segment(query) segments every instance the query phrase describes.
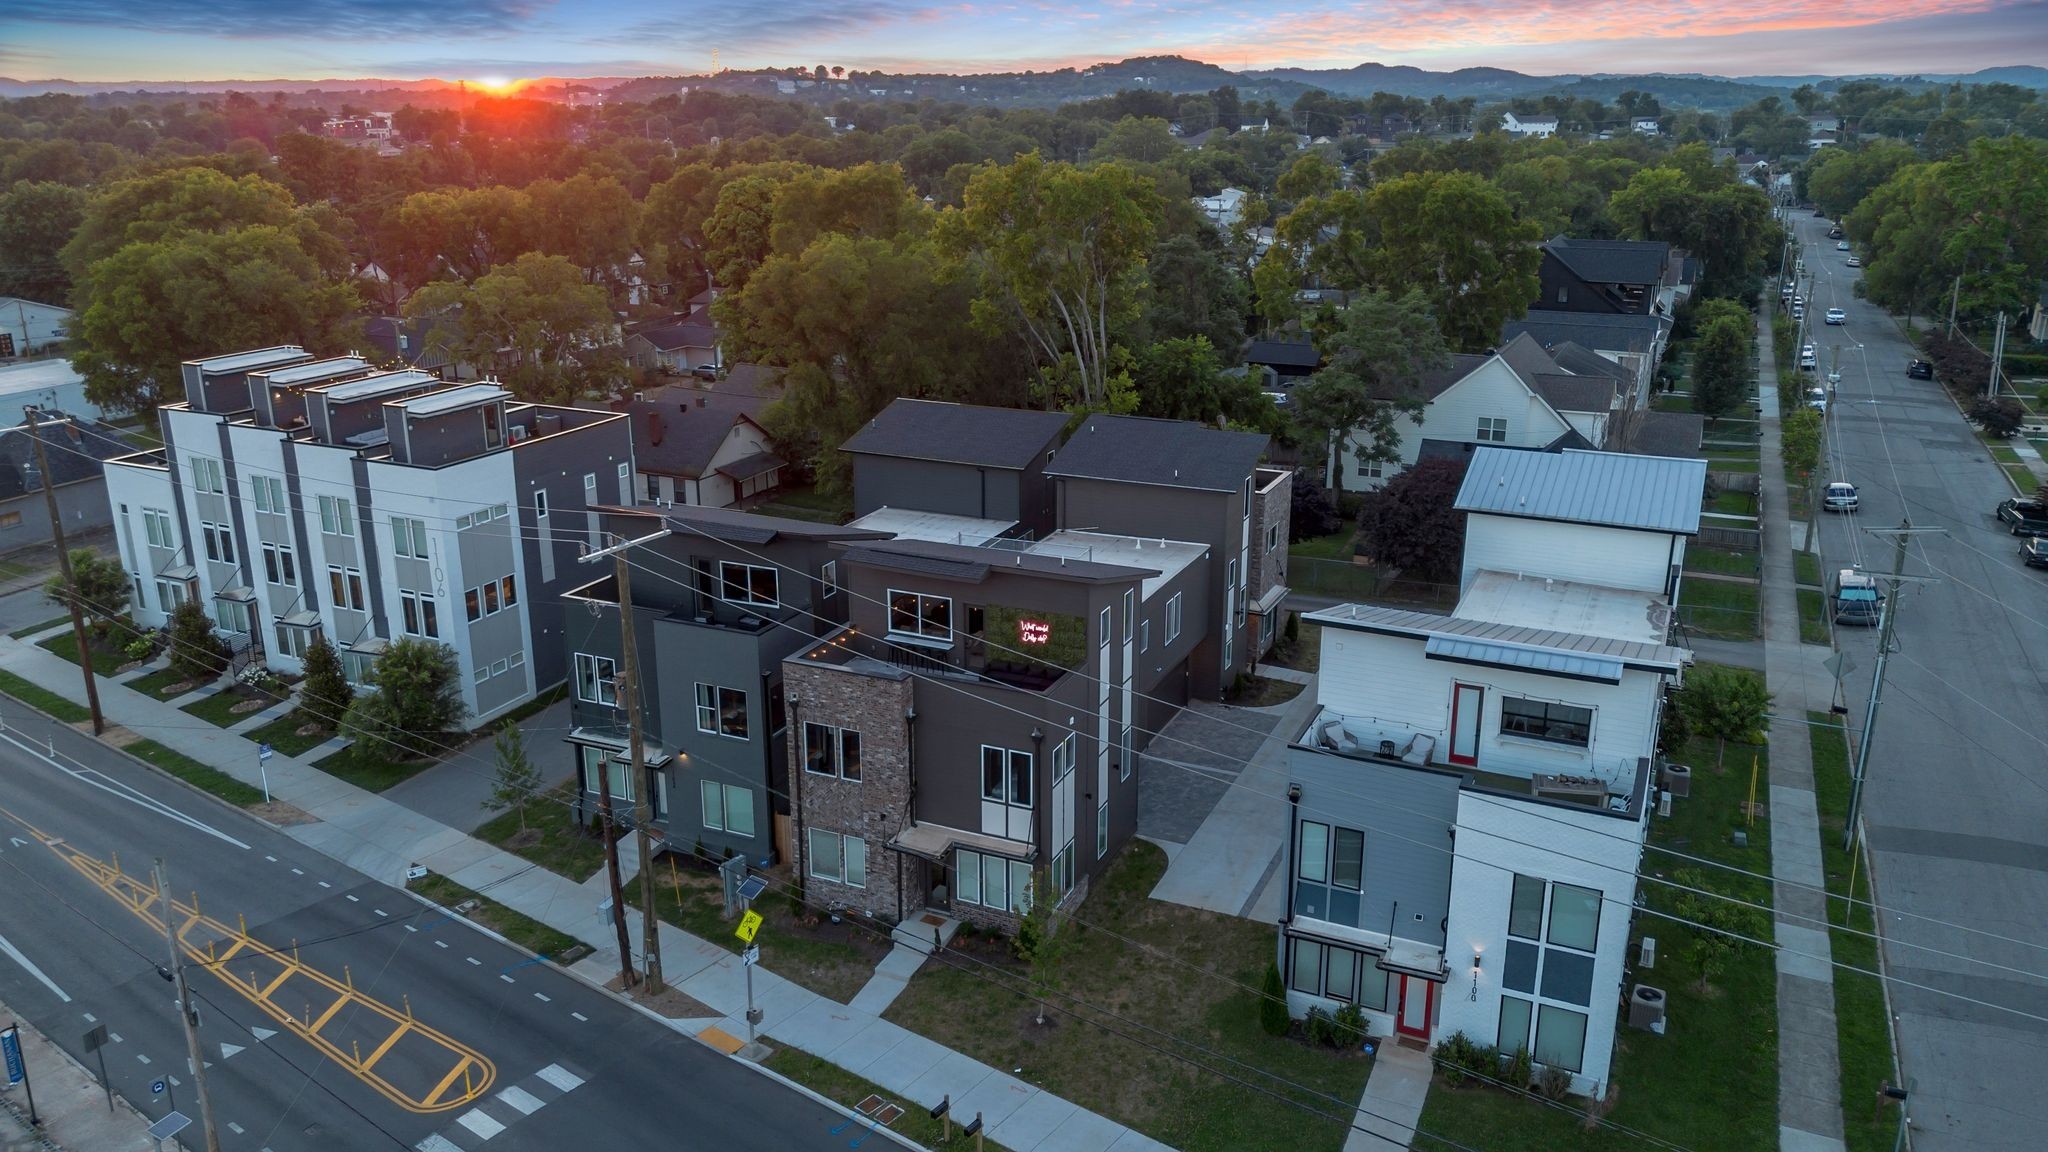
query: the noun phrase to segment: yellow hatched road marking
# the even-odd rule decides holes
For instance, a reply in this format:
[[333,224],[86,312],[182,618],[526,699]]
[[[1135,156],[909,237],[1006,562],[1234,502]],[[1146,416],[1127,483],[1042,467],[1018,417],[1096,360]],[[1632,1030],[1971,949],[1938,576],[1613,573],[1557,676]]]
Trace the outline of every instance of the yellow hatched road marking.
[[[482,1096],[495,1081],[495,1065],[479,1051],[375,999],[301,961],[202,913],[195,903],[171,901],[180,946],[191,963],[206,970],[399,1107],[415,1113],[439,1112],[462,1106]],[[159,912],[162,903],[153,884],[147,884],[32,826],[2,806],[0,814],[31,832],[43,845],[159,933],[165,926]],[[439,1084],[424,1097],[416,1097],[371,1070],[402,1035],[416,1035],[444,1051],[453,1064]],[[366,1061],[321,1036],[318,1032],[345,1006],[385,1018],[395,1029]],[[316,1021],[310,1022],[269,998],[293,976],[300,976],[328,989],[336,998]],[[226,969],[226,961],[239,952],[258,950],[281,964],[281,973],[264,986]],[[226,953],[210,957],[206,951],[215,941],[234,941]],[[459,1079],[463,1087],[450,1098],[443,1099]]]

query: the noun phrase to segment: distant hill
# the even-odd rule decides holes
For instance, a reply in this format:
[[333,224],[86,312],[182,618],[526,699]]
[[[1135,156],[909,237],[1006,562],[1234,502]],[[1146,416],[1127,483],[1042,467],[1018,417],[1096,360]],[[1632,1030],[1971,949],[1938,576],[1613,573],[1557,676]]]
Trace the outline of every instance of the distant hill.
[[1795,88],[1809,83],[1825,90],[1851,80],[1875,80],[1889,84],[1946,84],[1958,82],[1973,84],[2004,83],[2048,91],[2048,68],[2024,65],[1985,68],[1971,73],[1956,73],[1817,75],[1752,76],[1736,78],[1741,82],[1772,87]]
[[1293,82],[1304,86],[1320,88],[1337,95],[1366,97],[1378,92],[1422,98],[1440,95],[1453,99],[1471,96],[1482,99],[1499,99],[1549,90],[1579,78],[1575,76],[1539,77],[1499,68],[1469,68],[1446,72],[1434,72],[1410,66],[1392,66],[1376,63],[1365,63],[1343,70],[1289,68],[1254,71],[1245,75]]

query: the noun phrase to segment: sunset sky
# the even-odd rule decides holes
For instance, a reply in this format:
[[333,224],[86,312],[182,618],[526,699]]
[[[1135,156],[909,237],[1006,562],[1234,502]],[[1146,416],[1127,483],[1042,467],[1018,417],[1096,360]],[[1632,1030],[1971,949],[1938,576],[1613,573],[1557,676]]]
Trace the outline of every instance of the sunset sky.
[[1281,0],[1273,7],[1208,0],[1004,0],[990,4],[932,0],[778,0],[770,5],[703,0],[664,4],[618,0],[6,0],[0,3],[0,76],[87,81],[385,77],[399,79],[674,74],[706,71],[715,48],[724,67],[809,64],[906,71],[987,71],[1052,68],[1137,55],[1178,53],[1236,69],[1284,66],[1345,67],[1367,61],[1441,69],[1492,64],[1536,73],[1674,71],[1724,74],[1970,71],[1993,65],[2048,63],[2048,0],[1786,0],[1770,4],[1680,0]]

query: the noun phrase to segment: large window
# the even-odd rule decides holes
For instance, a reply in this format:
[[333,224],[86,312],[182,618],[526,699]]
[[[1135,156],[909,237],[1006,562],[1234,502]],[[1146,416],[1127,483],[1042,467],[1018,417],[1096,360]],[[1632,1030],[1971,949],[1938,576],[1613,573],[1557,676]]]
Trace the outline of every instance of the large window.
[[437,602],[431,593],[401,590],[400,594],[404,631],[408,634],[433,638],[439,638]]
[[1031,870],[1029,864],[958,848],[955,852],[957,888],[955,898],[970,904],[1021,914],[1028,909],[1031,881]]
[[575,657],[576,687],[578,700],[608,706],[617,706],[616,662],[608,657],[579,653]]
[[729,603],[762,608],[775,608],[779,605],[778,572],[773,567],[727,562],[720,562],[720,597]]
[[516,577],[508,575],[464,591],[464,602],[466,618],[470,621],[475,621],[515,606],[517,602]]
[[321,495],[317,500],[323,533],[333,535],[354,536],[354,529],[351,500]]
[[161,548],[177,548],[175,535],[169,515],[164,509],[144,508],[142,512],[148,541],[151,546]]
[[607,789],[615,800],[630,803],[634,800],[633,782],[630,767],[624,754],[607,751],[585,745],[580,747],[581,757],[581,785],[584,791],[594,793]]
[[221,459],[196,456],[191,461],[195,488],[199,491],[211,493],[226,493]]
[[1476,439],[1481,442],[1506,442],[1508,422],[1506,418],[1490,417],[1479,417],[1477,423]]
[[273,513],[284,513],[289,511],[283,480],[279,477],[258,475],[252,478],[251,485],[256,506],[259,511]]
[[1502,697],[1501,733],[1583,747],[1589,744],[1593,709],[1571,705],[1512,697]]
[[705,780],[700,782],[704,827],[734,835],[752,837],[755,833],[755,814],[752,790],[744,787]]
[[359,611],[365,610],[364,586],[361,571],[354,569],[347,569],[330,565],[329,570],[331,602],[335,607]]
[[394,549],[397,556],[424,560],[428,558],[427,532],[425,522],[421,519],[393,516],[391,521]]
[[982,800],[1005,803],[1014,807],[1028,808],[1032,806],[1033,758],[1032,753],[985,745],[981,749],[983,778]]
[[1378,953],[1302,938],[1290,938],[1289,987],[1295,991],[1374,1009],[1386,1009],[1388,974],[1377,966]]
[[951,642],[953,630],[952,602],[949,598],[894,590],[888,592],[889,614],[888,629],[891,634],[947,642]]
[[739,690],[699,682],[696,686],[696,723],[699,731],[745,740],[749,737],[746,692]]
[[1509,934],[1502,966],[1503,993],[1496,1044],[1505,1052],[1526,1048],[1538,1063],[1574,1072],[1582,1070],[1588,1007],[1592,1004],[1595,963],[1603,895],[1597,890],[1517,874],[1513,879],[1509,913]]
[[1330,826],[1319,822],[1302,821],[1300,826],[1296,875],[1302,880],[1329,884],[1352,891],[1362,891],[1363,847],[1364,834],[1361,830]]
[[267,582],[274,585],[297,586],[295,554],[289,545],[263,543],[261,549]]
[[1169,646],[1176,641],[1181,633],[1182,619],[1182,597],[1180,593],[1176,593],[1169,598],[1165,608],[1164,643]]
[[852,887],[865,887],[866,844],[862,838],[814,828],[807,830],[808,874],[813,877],[836,881]]
[[230,564],[235,563],[236,559],[233,533],[230,526],[208,522],[201,522],[205,554],[209,560]]
[[806,771],[817,775],[832,776],[855,782],[861,780],[861,737],[859,731],[806,722],[804,726],[804,762]]

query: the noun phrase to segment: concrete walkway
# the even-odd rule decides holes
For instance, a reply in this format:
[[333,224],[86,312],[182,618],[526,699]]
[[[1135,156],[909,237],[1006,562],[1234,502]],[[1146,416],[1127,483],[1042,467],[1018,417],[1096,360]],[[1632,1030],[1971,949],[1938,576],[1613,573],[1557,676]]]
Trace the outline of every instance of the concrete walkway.
[[[1832,682],[1818,666],[1829,650],[1801,644],[1793,550],[1788,521],[1781,513],[1763,520],[1762,606],[1766,676],[1775,701],[1768,737],[1771,756],[1769,797],[1776,942],[1780,1152],[1836,1152],[1844,1147],[1833,983],[1809,730],[1804,721],[1808,709],[1825,711],[1832,702]],[[1772,330],[1760,317],[1761,475],[1774,480],[1784,475]]]
[[1393,1149],[1407,1149],[1415,1137],[1431,1082],[1431,1060],[1425,1052],[1396,1043],[1391,1037],[1379,1039],[1372,1069],[1343,1152],[1389,1152]]
[[[881,1018],[876,1012],[835,1003],[763,968],[755,968],[754,1003],[765,1013],[761,1029],[773,1042],[803,1049],[927,1109],[950,1095],[954,1119],[964,1123],[981,1113],[990,1139],[1016,1152],[1163,1152],[1165,1145]],[[596,950],[569,970],[601,988],[621,967],[614,938],[586,888],[384,797],[361,790],[296,758],[279,755],[268,766],[272,795],[315,817],[314,822],[282,828],[285,833],[376,881],[403,888],[405,868],[416,863],[589,944]],[[673,1025],[731,1053],[747,1034],[745,976],[738,954],[665,924],[660,929],[664,970],[670,984],[721,1015],[715,1026],[676,1021]],[[248,741],[102,678],[99,693],[106,718],[253,785],[258,771]],[[76,667],[37,647],[0,637],[0,667],[80,701],[84,695]]]
[[[159,1146],[146,1133],[151,1121],[117,1095],[111,1103],[95,1076],[30,1024],[17,1018],[7,1005],[0,1002],[0,1020],[18,1024],[29,1086],[33,1088],[36,1115],[42,1126],[33,1135],[74,1152],[149,1152]],[[28,1124],[27,1092],[20,1084],[10,1088],[0,1079],[0,1140],[0,1148],[38,1148]]]
[[[494,744],[482,741],[459,750],[438,763],[385,791],[384,797],[459,830],[468,832],[495,817],[499,810],[486,807],[495,783],[496,757]],[[551,754],[569,730],[569,704],[565,698],[520,722],[529,761],[540,767],[543,774],[542,792],[565,782],[571,774],[563,757]]]

